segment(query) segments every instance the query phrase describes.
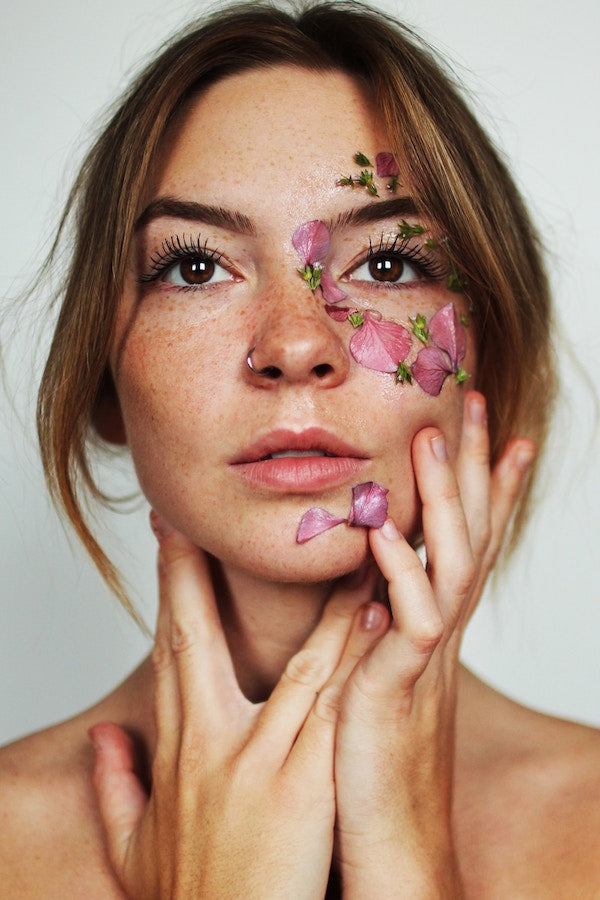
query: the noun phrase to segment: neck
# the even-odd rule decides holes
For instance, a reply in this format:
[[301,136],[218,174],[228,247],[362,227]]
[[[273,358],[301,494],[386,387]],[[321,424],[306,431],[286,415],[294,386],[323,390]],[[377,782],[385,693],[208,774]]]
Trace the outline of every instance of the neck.
[[213,576],[224,630],[240,687],[247,698],[255,702],[266,699],[281,675],[288,661],[303,644],[318,622],[331,588],[329,583],[307,584],[266,582],[247,573],[215,564]]

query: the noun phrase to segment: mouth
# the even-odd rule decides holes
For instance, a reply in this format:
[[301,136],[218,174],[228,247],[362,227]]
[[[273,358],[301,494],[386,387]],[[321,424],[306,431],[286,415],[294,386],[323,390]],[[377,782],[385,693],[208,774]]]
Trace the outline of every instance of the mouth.
[[369,458],[364,452],[326,430],[318,428],[310,428],[300,432],[281,430],[273,431],[263,436],[242,451],[231,463],[232,468],[244,481],[255,487],[287,493],[306,494],[337,486],[356,478],[369,463]]

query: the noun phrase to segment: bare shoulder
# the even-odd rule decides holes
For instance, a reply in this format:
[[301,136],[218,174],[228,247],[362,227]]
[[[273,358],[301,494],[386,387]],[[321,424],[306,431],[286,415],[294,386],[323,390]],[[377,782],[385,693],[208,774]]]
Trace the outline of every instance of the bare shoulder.
[[600,730],[545,715],[523,707],[468,676],[467,695],[470,699],[459,718],[461,732],[457,765],[457,830],[463,862],[470,871],[471,893],[481,897],[600,897]]
[[91,778],[93,760],[91,745],[87,736],[88,721],[84,715],[23,739],[0,750],[0,825],[2,836],[0,843],[0,898],[23,898],[84,896],[90,900],[123,896],[110,874],[105,858],[101,828],[96,815]]

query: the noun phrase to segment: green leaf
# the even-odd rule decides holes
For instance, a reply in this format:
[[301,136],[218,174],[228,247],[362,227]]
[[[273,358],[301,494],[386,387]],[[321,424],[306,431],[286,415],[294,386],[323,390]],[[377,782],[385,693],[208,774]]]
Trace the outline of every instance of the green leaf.
[[348,319],[355,329],[359,327],[364,323],[364,316],[361,312],[356,312],[348,315]]
[[426,317],[418,313],[415,318],[409,317],[413,327],[412,328],[413,334],[421,341],[426,344],[429,338],[429,330],[427,326],[427,322]]
[[338,180],[337,184],[341,186],[348,186],[354,189],[355,183],[353,176],[344,176]]
[[319,287],[321,280],[321,275],[322,271],[321,266],[315,264],[315,266],[307,265],[302,269],[298,270],[304,280],[313,291]]
[[373,172],[365,169],[363,169],[356,180],[358,184],[364,186],[367,190],[367,192],[374,196],[378,195],[377,189],[373,181]]
[[397,369],[396,374],[396,380],[401,383],[413,384],[413,377],[411,372],[408,366],[404,362],[400,362]]
[[459,274],[454,267],[446,279],[446,285],[449,290],[453,292],[460,293],[463,291],[463,284],[461,278]]
[[399,182],[398,176],[396,175],[391,177],[391,179],[387,184],[387,188],[391,193],[395,193]]
[[458,384],[461,384],[468,380],[470,376],[465,370],[459,367],[455,373],[455,377]]
[[371,166],[373,165],[366,155],[359,151],[354,154],[354,160],[358,166]]
[[435,250],[437,249],[437,244],[434,238],[429,238],[425,241],[425,245],[428,249]]
[[399,236],[405,239],[423,234],[427,230],[423,225],[417,224],[411,225],[404,218],[398,226],[398,232]]
[[469,327],[470,323],[470,321],[468,315],[464,313],[462,313],[459,318],[464,327]]

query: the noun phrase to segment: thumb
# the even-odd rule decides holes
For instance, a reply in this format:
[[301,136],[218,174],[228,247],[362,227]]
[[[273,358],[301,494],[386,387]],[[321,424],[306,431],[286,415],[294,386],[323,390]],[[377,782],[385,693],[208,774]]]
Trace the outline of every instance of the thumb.
[[103,722],[93,726],[87,731],[94,746],[95,756],[93,780],[100,816],[106,835],[110,860],[118,875],[123,872],[128,846],[148,803],[147,795],[135,771],[135,756],[133,742],[124,730],[113,723]]

